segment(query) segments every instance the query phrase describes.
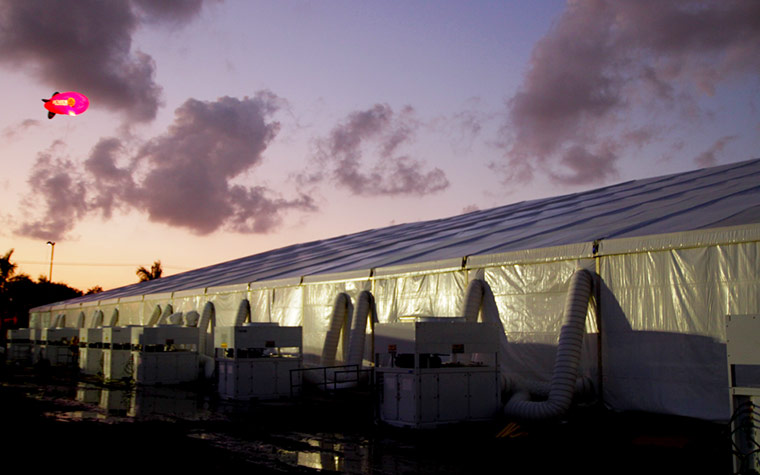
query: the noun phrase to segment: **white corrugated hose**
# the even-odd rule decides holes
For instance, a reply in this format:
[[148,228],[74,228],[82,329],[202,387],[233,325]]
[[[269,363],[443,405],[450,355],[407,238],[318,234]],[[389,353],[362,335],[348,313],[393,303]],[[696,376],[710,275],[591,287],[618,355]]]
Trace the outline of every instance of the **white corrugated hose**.
[[239,327],[244,325],[244,323],[251,321],[251,313],[250,304],[248,299],[242,299],[239,305],[235,320],[234,326]]
[[93,319],[91,324],[91,328],[101,328],[103,325],[104,315],[102,311],[103,310],[98,309],[94,312],[93,317]]
[[374,298],[370,291],[365,290],[361,292],[358,298],[351,329],[349,341],[349,348],[347,364],[362,366],[364,355],[366,336],[366,330],[368,319],[372,318],[375,323],[377,320],[374,309]]
[[563,326],[560,333],[553,375],[549,389],[548,399],[544,401],[531,401],[529,391],[522,391],[513,395],[507,403],[504,409],[505,415],[530,420],[544,420],[558,417],[565,413],[570,407],[577,384],[578,369],[581,356],[583,339],[585,332],[585,323],[591,291],[593,278],[590,272],[584,269],[579,269],[572,276],[566,301]]
[[113,327],[117,325],[119,318],[119,313],[118,308],[114,308],[110,318],[108,326]]
[[75,328],[84,328],[85,322],[86,317],[84,311],[80,311],[75,322]]
[[333,309],[325,339],[322,355],[322,366],[331,366],[335,365],[338,344],[344,324],[350,317],[352,313],[353,307],[350,296],[344,292],[340,292],[335,299]]
[[[209,344],[209,339],[213,342],[213,334],[216,323],[215,318],[215,308],[213,302],[206,302],[198,323],[199,335],[199,359],[204,376],[207,380],[213,377],[215,368],[215,361],[213,357],[213,343]],[[195,315],[198,315],[196,311],[192,311]],[[211,331],[209,336],[208,332],[209,327]]]

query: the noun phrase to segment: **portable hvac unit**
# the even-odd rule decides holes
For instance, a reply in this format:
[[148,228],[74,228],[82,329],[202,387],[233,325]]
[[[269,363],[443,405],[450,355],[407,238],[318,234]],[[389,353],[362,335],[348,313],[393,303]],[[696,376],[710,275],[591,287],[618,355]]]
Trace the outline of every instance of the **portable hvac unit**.
[[491,323],[471,323],[459,318],[427,318],[412,322],[379,324],[375,325],[375,372],[380,393],[379,416],[381,421],[393,426],[419,428],[433,427],[455,422],[489,420],[497,415],[500,405],[497,329]]
[[[250,323],[243,326],[219,327],[215,328],[215,354],[218,371],[218,390],[221,397],[232,399],[270,399],[291,395],[291,370],[298,369],[302,366],[302,328],[280,326],[276,323]],[[300,379],[300,373],[296,372],[294,376]],[[300,380],[293,386],[300,387]]]

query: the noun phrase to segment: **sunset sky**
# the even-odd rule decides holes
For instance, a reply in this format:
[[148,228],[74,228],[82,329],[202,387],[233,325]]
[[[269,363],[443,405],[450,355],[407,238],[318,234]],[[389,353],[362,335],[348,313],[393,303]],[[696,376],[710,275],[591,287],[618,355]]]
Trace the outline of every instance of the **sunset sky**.
[[[760,4],[757,0],[671,1],[460,1],[116,0],[0,0],[1,173],[0,180],[0,255],[14,247],[13,261],[31,278],[49,274],[50,241],[56,241],[53,280],[84,290],[96,285],[108,289],[137,282],[135,269],[161,259],[166,276],[287,245],[408,222],[440,218],[521,201],[571,193],[616,183],[760,157]],[[90,97],[90,109],[80,116],[48,119],[42,101],[56,91],[78,91]]]

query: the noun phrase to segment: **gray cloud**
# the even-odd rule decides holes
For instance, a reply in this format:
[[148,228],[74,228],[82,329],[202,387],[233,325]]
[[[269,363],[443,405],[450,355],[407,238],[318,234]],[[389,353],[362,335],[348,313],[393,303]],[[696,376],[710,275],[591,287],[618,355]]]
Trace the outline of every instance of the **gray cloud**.
[[473,146],[482,135],[487,125],[499,119],[503,114],[501,110],[491,108],[480,97],[471,97],[465,101],[459,109],[449,116],[439,116],[426,124],[426,128],[440,135],[440,140],[449,143],[454,153],[461,157],[467,157],[472,151]]
[[53,157],[51,150],[39,153],[28,182],[33,194],[25,201],[24,206],[27,210],[34,210],[39,204],[37,200],[41,198],[44,202],[43,206],[45,210],[41,218],[28,220],[21,224],[17,232],[26,236],[41,239],[56,239],[70,231],[79,219],[87,213],[86,192],[86,186],[80,175],[75,171],[76,167],[70,160]]
[[[190,99],[176,110],[174,121],[166,133],[147,142],[135,153],[129,155],[120,139],[113,138],[102,139],[93,149],[81,168],[73,163],[53,160],[48,153],[39,159],[30,182],[37,196],[43,196],[44,219],[27,222],[18,230],[24,235],[35,235],[39,232],[59,233],[47,238],[56,238],[70,230],[77,220],[89,213],[99,212],[108,219],[116,209],[144,211],[152,221],[188,229],[197,234],[206,234],[222,228],[245,233],[264,233],[272,230],[282,221],[282,213],[288,210],[314,211],[316,207],[310,197],[303,195],[287,200],[264,186],[245,186],[234,182],[261,163],[263,153],[279,129],[279,123],[270,120],[283,101],[267,91],[250,98],[238,99],[225,96],[212,103]],[[42,223],[57,215],[69,226],[60,225],[52,229],[43,229]]]
[[[138,7],[137,13],[141,22],[150,23],[172,23],[181,25],[190,21],[200,14],[205,0],[163,0],[159,1],[151,0],[131,0],[134,5]],[[214,0],[219,2],[224,0]]]
[[26,119],[17,124],[10,126],[6,127],[3,131],[3,137],[7,140],[11,140],[28,129],[38,126],[41,123],[37,120],[33,119]]
[[175,0],[168,3],[131,0],[47,0],[23,1],[1,0],[0,5],[0,62],[25,69],[53,90],[78,90],[88,95],[94,104],[101,104],[125,112],[131,120],[146,121],[153,119],[160,104],[161,88],[154,80],[156,66],[151,56],[143,52],[132,50],[132,36],[146,17],[153,23],[169,22],[175,24],[187,22],[197,15],[201,7],[201,0]]
[[584,184],[602,182],[616,176],[616,162],[622,152],[630,147],[638,147],[654,138],[653,127],[626,132],[619,129],[637,112],[678,112],[684,121],[710,117],[697,103],[700,96],[713,94],[719,84],[728,80],[758,74],[760,67],[760,2],[753,0],[664,1],[656,0],[621,2],[602,0],[578,0],[569,3],[567,9],[546,36],[534,46],[529,70],[519,91],[510,100],[508,106],[509,118],[503,129],[507,160],[491,165],[504,173],[507,180],[531,180],[536,172],[544,173],[560,183]]
[[579,145],[574,145],[565,151],[559,162],[563,171],[558,173],[552,171],[548,172],[553,181],[557,183],[571,185],[581,185],[587,183],[590,173],[600,181],[605,181],[619,176],[614,164],[618,158],[615,143],[606,143],[592,149]]
[[124,150],[121,141],[116,138],[104,138],[97,143],[91,152],[89,157],[84,163],[84,167],[87,174],[95,182],[89,188],[89,205],[90,209],[100,210],[104,218],[110,219],[114,210],[128,208],[127,203],[133,202],[136,191],[136,186],[132,176],[133,170],[128,168],[119,168],[117,163]]
[[737,136],[733,135],[731,136],[725,136],[715,141],[711,147],[697,156],[694,160],[696,164],[702,167],[706,167],[715,166],[718,162],[718,156],[729,143],[737,138]]
[[[316,141],[316,161],[318,170],[298,176],[300,182],[314,184],[327,179],[357,195],[422,195],[442,190],[450,185],[442,169],[424,170],[422,162],[397,152],[404,145],[411,142],[419,124],[414,118],[414,110],[408,106],[396,114],[387,104],[377,104],[370,109],[349,114],[346,119],[334,127],[328,136]],[[368,165],[363,158],[367,148],[375,158],[374,163]]]

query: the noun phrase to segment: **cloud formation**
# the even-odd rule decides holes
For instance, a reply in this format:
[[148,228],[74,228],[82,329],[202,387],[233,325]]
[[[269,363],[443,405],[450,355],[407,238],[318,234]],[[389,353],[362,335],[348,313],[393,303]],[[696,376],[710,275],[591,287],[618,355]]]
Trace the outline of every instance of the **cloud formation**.
[[147,142],[132,154],[127,153],[124,143],[116,138],[101,139],[82,165],[53,158],[51,151],[40,155],[29,183],[37,197],[42,197],[41,218],[28,220],[18,229],[21,234],[49,239],[58,238],[73,228],[78,220],[90,213],[98,212],[108,219],[115,210],[136,210],[146,213],[151,221],[187,229],[197,234],[207,234],[222,228],[244,233],[266,233],[281,223],[282,213],[288,210],[314,211],[316,207],[309,196],[301,195],[293,199],[285,199],[266,187],[240,184],[241,177],[262,162],[263,153],[280,128],[271,118],[283,101],[271,93],[263,92],[251,98],[222,97],[212,103],[190,99],[176,110],[174,121],[166,133]]
[[37,120],[33,119],[26,119],[14,125],[6,127],[3,131],[2,136],[7,140],[11,140],[15,138],[18,134],[22,133],[31,128],[38,126],[41,123]]
[[709,167],[717,165],[718,161],[718,156],[728,144],[738,137],[734,135],[722,137],[714,142],[713,145],[704,152],[697,156],[694,160],[696,164],[702,167]]
[[567,9],[546,36],[537,43],[532,53],[529,70],[520,89],[508,102],[508,120],[504,127],[506,160],[492,165],[504,173],[507,181],[529,181],[537,172],[549,175],[554,182],[568,184],[602,183],[617,176],[616,163],[623,152],[654,139],[653,127],[629,129],[633,116],[647,117],[656,123],[657,112],[677,112],[682,120],[697,120],[707,115],[699,106],[700,97],[714,94],[718,86],[725,81],[757,75],[760,64],[760,2],[753,0],[704,0],[682,1],[643,0],[632,2],[604,0],[576,0],[568,3]]
[[22,204],[24,209],[31,212],[25,216],[33,215],[33,211],[39,204],[38,200],[42,199],[45,212],[42,217],[29,219],[22,223],[17,231],[19,234],[38,239],[55,239],[71,229],[73,225],[87,213],[88,206],[86,201],[87,187],[72,161],[67,159],[54,157],[53,152],[60,143],[56,142],[48,150],[39,153],[31,175],[27,181],[32,192]]
[[169,2],[153,2],[145,0],[46,0],[24,1],[0,0],[0,62],[24,69],[54,90],[79,90],[85,92],[94,103],[102,104],[123,112],[133,121],[148,121],[155,118],[159,105],[162,89],[154,80],[156,66],[151,56],[143,52],[132,50],[132,36],[142,23],[179,25],[192,20],[201,10],[203,0],[173,0]]
[[[315,159],[318,168],[314,171],[300,175],[298,179],[301,184],[313,184],[326,180],[348,189],[353,194],[366,196],[389,195],[423,195],[443,190],[450,185],[442,169],[436,168],[425,170],[423,163],[399,152],[402,146],[411,142],[419,125],[414,118],[414,110],[408,106],[396,114],[388,104],[377,104],[369,109],[350,113],[345,120],[335,126],[327,137],[317,139]],[[363,160],[366,150],[371,148],[371,155],[376,156],[374,163],[368,164]]]

